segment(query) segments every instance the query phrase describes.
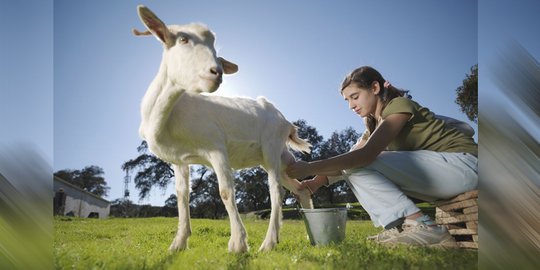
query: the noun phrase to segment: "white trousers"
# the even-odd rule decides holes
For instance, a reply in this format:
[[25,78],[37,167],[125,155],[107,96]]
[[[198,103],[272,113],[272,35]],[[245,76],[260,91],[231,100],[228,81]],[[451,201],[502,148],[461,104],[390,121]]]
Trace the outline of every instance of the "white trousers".
[[434,201],[440,199],[447,199],[467,191],[476,189],[478,182],[478,176],[477,171],[478,161],[476,157],[467,153],[455,153],[422,150],[418,151],[383,151],[374,162],[368,166],[344,171],[345,179],[362,206],[369,214],[375,226],[385,226],[398,219],[421,211],[409,198],[408,196],[427,201]]

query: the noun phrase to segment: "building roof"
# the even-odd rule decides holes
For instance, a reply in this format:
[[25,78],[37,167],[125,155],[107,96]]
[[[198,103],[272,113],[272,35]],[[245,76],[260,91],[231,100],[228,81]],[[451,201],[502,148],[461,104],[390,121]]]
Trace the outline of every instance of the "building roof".
[[106,200],[103,198],[85,190],[66,181],[59,177],[55,176],[54,177],[54,181],[56,181],[61,182],[61,183],[77,190],[81,192],[91,196],[97,199],[101,200],[105,202],[110,203],[110,201]]

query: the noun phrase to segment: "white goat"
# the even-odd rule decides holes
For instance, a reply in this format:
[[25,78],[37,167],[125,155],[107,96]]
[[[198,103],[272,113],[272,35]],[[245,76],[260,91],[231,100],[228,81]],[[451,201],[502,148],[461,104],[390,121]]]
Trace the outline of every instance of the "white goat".
[[147,141],[150,151],[163,160],[172,164],[175,175],[179,217],[178,231],[169,249],[173,251],[187,249],[187,240],[191,233],[189,207],[189,164],[202,164],[211,166],[217,175],[221,197],[229,216],[231,227],[231,236],[228,246],[229,252],[244,252],[248,250],[247,234],[238,212],[236,204],[232,170],[260,165],[267,171],[271,202],[271,217],[266,237],[259,250],[264,251],[270,250],[277,244],[281,222],[282,189],[280,183],[288,189],[298,195],[302,208],[313,208],[310,192],[305,190],[298,190],[299,182],[288,177],[285,172],[285,168],[294,158],[287,148],[287,143],[295,150],[309,152],[309,144],[297,136],[296,128],[270,103],[261,96],[255,100],[247,98],[234,98],[199,94],[203,92],[215,92],[222,81],[222,74],[233,74],[239,69],[236,65],[216,55],[213,33],[205,26],[200,24],[176,25],[166,26],[154,13],[144,6],[138,6],[138,15],[148,30],[142,33],[134,29],[134,35],[153,35],[165,46],[159,71],[144,96],[141,107],[142,120],[139,131],[142,138]]

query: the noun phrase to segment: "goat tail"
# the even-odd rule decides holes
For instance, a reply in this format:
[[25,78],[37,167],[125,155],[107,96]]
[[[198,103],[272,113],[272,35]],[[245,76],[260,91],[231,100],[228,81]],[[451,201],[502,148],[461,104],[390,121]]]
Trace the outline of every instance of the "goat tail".
[[291,126],[291,127],[288,139],[288,143],[289,147],[296,151],[305,152],[305,153],[309,153],[311,152],[310,148],[312,145],[306,141],[298,137],[297,128],[296,126],[292,125]]

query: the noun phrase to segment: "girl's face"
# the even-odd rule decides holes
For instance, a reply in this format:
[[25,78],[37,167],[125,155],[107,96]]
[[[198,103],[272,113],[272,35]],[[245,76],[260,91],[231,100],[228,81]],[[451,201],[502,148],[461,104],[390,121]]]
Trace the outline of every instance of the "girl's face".
[[379,91],[378,87],[373,87],[369,89],[363,88],[358,87],[358,84],[352,83],[342,90],[342,95],[348,103],[350,109],[354,112],[361,117],[365,117],[369,115],[375,115],[377,107],[378,101],[377,95]]

